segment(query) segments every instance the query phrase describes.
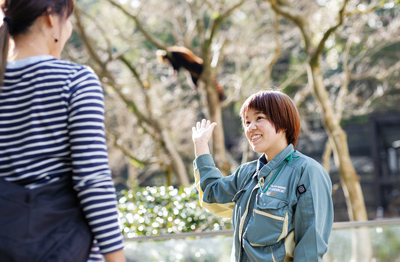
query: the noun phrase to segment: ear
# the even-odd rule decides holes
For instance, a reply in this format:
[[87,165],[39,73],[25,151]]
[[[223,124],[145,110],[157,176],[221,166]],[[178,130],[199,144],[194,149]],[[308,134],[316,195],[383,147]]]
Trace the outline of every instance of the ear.
[[51,27],[54,27],[55,21],[55,13],[53,11],[53,7],[48,7],[46,11],[46,14],[44,14],[46,23]]

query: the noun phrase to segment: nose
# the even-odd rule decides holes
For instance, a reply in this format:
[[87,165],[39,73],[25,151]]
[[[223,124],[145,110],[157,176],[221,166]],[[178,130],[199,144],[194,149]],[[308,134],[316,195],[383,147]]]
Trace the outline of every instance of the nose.
[[256,129],[256,125],[253,121],[249,123],[251,124],[248,125],[248,130],[250,131]]

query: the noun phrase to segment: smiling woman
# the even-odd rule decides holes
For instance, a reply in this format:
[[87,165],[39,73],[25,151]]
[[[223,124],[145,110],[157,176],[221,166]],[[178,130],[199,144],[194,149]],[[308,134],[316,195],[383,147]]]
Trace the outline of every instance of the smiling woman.
[[245,131],[245,134],[250,144],[255,152],[260,153],[265,153],[267,160],[272,159],[281,151],[288,146],[288,143],[285,135],[285,131],[281,130],[277,131],[274,125],[265,114],[261,111],[256,111],[253,107],[244,112],[244,119],[243,123]]
[[331,196],[332,185],[328,175],[320,164],[294,149],[296,145],[300,129],[300,120],[298,112],[292,100],[285,94],[275,91],[257,93],[248,98],[241,108],[240,113],[246,136],[254,151],[262,154],[258,160],[244,164],[237,169],[234,174],[225,178],[215,166],[208,147],[208,143],[216,124],[209,121],[203,120],[194,127],[192,137],[194,143],[196,158],[194,162],[195,178],[201,205],[217,216],[232,218],[234,233],[232,260],[237,261],[264,261],[268,262],[289,261],[322,261],[322,257],[327,251],[327,245],[333,222],[333,208]]

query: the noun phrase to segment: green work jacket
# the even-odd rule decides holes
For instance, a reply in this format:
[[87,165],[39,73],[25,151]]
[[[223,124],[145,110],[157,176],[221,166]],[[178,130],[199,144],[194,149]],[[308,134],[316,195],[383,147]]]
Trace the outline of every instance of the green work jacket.
[[196,188],[199,190],[200,204],[215,215],[226,218],[232,218],[234,232],[232,256],[232,261],[261,261],[265,262],[296,261],[312,262],[321,261],[323,256],[327,251],[329,238],[333,222],[333,207],[331,195],[332,186],[330,178],[324,169],[319,163],[295,150],[292,143],[267,164],[264,155],[258,160],[241,165],[234,174],[224,177],[215,165],[211,155],[207,154],[197,157],[194,162]]

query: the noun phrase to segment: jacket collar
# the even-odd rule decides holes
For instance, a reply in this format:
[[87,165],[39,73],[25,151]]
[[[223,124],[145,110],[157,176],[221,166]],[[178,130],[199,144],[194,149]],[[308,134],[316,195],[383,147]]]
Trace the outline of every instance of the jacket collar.
[[264,153],[259,157],[259,158],[257,162],[257,166],[256,171],[258,171],[267,164],[268,164],[268,162]]
[[264,177],[268,175],[271,171],[279,167],[282,163],[290,154],[294,152],[294,148],[292,144],[290,144],[283,150],[274,158],[271,161],[267,162],[265,155],[266,154],[262,154],[262,156],[258,159],[257,164],[257,172],[254,174],[256,175],[261,171],[259,175],[257,176],[262,177]]

